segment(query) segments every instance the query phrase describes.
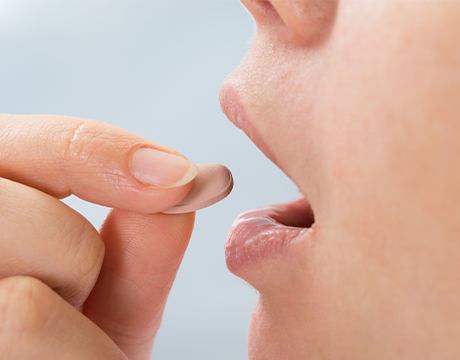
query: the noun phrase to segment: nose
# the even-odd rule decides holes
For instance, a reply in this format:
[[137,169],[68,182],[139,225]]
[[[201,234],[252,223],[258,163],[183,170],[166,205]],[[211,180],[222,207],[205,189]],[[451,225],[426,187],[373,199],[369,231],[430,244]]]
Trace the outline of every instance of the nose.
[[313,44],[324,38],[329,32],[334,21],[338,5],[338,0],[258,0],[241,0],[253,15],[260,27],[268,26],[273,27],[277,27],[282,26],[286,28],[293,39],[303,44]]

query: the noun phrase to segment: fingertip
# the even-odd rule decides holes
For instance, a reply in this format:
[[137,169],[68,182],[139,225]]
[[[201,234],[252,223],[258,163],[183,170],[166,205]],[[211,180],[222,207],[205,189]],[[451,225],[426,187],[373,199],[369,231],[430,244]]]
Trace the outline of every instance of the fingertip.
[[[0,115],[0,121],[4,127],[8,127],[15,136],[7,137],[0,145],[0,153],[4,154],[0,176],[37,189],[57,198],[62,199],[72,194],[84,200],[107,207],[118,208],[145,213],[155,213],[163,211],[175,205],[185,197],[192,187],[192,180],[196,174],[196,169],[183,155],[174,150],[148,140],[126,130],[112,126],[101,121],[74,117],[45,115],[7,116]],[[137,150],[141,150],[136,161],[135,177],[130,166],[130,159]]]
[[[116,341],[115,342],[127,353],[132,354],[134,350],[132,345],[133,341],[143,341],[147,350],[151,343],[145,344],[145,339],[153,339],[158,328],[164,305],[191,235],[195,218],[195,212],[175,215],[157,214],[145,214],[119,209],[112,209],[101,229],[101,235],[106,245],[106,255],[99,279],[85,307],[85,314]],[[125,342],[130,339],[130,343]]]
[[193,180],[186,184],[178,187],[162,189],[143,184],[137,184],[133,187],[116,184],[116,190],[114,190],[114,196],[103,205],[135,212],[147,214],[153,214],[160,213],[180,203],[186,197],[193,187]]

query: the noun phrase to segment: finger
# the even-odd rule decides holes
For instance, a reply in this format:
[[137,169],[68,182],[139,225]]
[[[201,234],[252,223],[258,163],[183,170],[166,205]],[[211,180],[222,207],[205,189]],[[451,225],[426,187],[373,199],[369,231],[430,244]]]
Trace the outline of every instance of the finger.
[[2,359],[43,359],[78,360],[82,359],[105,360],[126,360],[125,356],[116,346],[107,335],[40,281],[29,277],[13,277],[0,280],[0,351]]
[[153,215],[141,214],[120,210],[113,210],[105,221],[101,233],[107,249],[100,275],[94,288],[84,306],[84,313],[106,332],[132,360],[148,360],[154,338],[159,325],[166,300],[193,229],[194,213],[179,215],[169,215],[159,214]]
[[38,190],[0,177],[0,278],[9,277],[15,275],[27,275],[35,277],[41,280],[56,291],[73,305],[79,307],[87,297],[97,279],[104,255],[104,244],[98,232],[83,216],[60,201]]
[[196,174],[196,167],[176,151],[148,141],[134,134],[108,125],[102,122],[70,117],[42,115],[25,116],[11,115],[0,115],[0,176],[34,187],[60,199],[73,194],[85,200],[102,205],[147,213],[160,212],[176,204],[185,197],[191,187],[191,181]]

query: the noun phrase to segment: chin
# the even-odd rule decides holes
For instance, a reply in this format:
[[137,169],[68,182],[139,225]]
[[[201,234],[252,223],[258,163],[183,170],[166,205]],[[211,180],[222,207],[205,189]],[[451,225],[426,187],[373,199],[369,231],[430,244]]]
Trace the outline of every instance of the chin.
[[307,343],[302,330],[298,328],[296,324],[290,324],[286,319],[285,315],[278,310],[272,311],[270,303],[261,297],[253,314],[250,325],[249,346],[249,360],[290,360],[311,359],[310,354],[307,348]]

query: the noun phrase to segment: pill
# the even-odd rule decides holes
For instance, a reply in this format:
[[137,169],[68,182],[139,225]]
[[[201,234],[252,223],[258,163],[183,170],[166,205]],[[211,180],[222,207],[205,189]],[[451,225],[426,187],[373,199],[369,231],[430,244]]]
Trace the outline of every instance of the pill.
[[211,164],[206,163],[202,164],[197,164],[198,172],[197,176],[195,177],[193,187],[184,199],[180,203],[162,213],[166,214],[178,214],[192,212],[213,205],[226,197],[232,191],[233,185],[233,178],[229,169],[223,165],[219,164]]

